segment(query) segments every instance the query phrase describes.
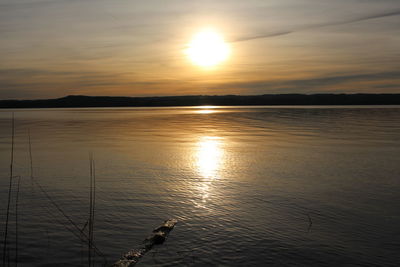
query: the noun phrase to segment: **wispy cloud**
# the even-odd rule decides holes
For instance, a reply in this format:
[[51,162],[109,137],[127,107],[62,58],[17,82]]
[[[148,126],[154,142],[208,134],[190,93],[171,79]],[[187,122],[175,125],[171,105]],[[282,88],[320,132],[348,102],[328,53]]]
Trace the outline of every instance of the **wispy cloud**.
[[293,33],[293,31],[282,31],[280,32],[276,32],[251,36],[240,38],[235,39],[233,42],[240,42],[253,40],[258,39],[262,39],[267,38],[280,36],[287,35]]
[[377,19],[400,15],[400,10],[396,10],[392,11],[388,11],[380,13],[371,14],[353,18],[351,19],[340,21],[324,23],[313,25],[304,29],[304,30],[314,28],[328,27],[332,26],[349,24],[359,22],[375,19]]
[[396,16],[400,15],[400,10],[394,10],[392,11],[388,11],[380,13],[371,14],[350,19],[340,21],[336,21],[332,22],[322,23],[306,26],[281,31],[255,35],[251,36],[246,36],[242,37],[232,40],[232,42],[240,42],[268,38],[281,36],[312,29],[342,25],[360,22],[369,20],[389,17]]
[[296,92],[309,93],[322,92],[331,89],[335,86],[335,91],[342,91],[346,90],[349,92],[353,92],[370,91],[371,88],[374,89],[376,85],[375,83],[384,81],[386,84],[390,84],[391,86],[387,88],[393,91],[400,88],[400,71],[389,71],[385,72],[368,73],[339,75],[335,75],[305,79],[294,79],[254,81],[246,82],[228,83],[216,86],[212,86],[213,89],[243,89],[244,91],[251,92],[255,94],[261,94],[264,92],[285,93],[287,92],[292,93]]
[[59,97],[70,94],[107,95],[125,95],[129,96],[140,95],[176,95],[199,94],[254,94],[277,93],[309,93],[332,92],[382,92],[391,93],[400,91],[400,71],[394,71],[346,74],[335,74],[304,79],[260,80],[255,81],[231,82],[227,81],[223,83],[205,82],[186,80],[168,80],[164,79],[158,80],[127,80],[122,74],[110,74],[91,72],[57,72],[26,69],[22,70],[0,70],[0,75],[14,73],[6,79],[0,79],[0,99],[39,98],[44,95],[48,97]]

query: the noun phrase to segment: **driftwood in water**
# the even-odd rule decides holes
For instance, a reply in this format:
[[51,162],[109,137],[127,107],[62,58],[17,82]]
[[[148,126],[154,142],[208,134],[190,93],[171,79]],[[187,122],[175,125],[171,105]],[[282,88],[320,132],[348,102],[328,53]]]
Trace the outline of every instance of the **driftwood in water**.
[[153,230],[152,234],[144,240],[142,245],[135,249],[133,249],[122,256],[120,260],[113,264],[112,267],[131,267],[137,264],[140,258],[142,257],[156,245],[164,243],[168,235],[172,230],[176,224],[178,220],[172,219],[165,221],[162,225]]

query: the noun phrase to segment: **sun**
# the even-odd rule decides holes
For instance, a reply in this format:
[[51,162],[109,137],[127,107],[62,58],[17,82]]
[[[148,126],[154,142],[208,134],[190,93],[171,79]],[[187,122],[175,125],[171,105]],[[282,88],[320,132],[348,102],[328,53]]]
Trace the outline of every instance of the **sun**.
[[188,45],[188,47],[185,51],[185,53],[194,64],[203,67],[211,67],[215,66],[224,61],[229,57],[230,51],[230,47],[224,40],[221,35],[212,29],[205,29],[196,34]]

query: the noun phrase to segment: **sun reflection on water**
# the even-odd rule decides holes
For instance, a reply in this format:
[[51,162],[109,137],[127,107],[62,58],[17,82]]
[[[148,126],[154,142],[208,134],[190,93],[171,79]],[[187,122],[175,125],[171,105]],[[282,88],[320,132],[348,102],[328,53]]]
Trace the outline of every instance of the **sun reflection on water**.
[[199,172],[203,178],[209,180],[214,179],[218,177],[218,171],[221,165],[223,155],[223,151],[221,147],[222,143],[222,139],[217,137],[203,137],[198,144],[198,151],[197,156],[198,160],[197,163]]
[[202,114],[209,114],[218,112],[216,110],[217,107],[215,106],[198,106],[200,107],[196,107],[200,110],[196,110],[195,113]]
[[224,151],[222,147],[223,143],[223,139],[219,137],[211,137],[207,136],[200,139],[197,145],[197,168],[200,175],[202,179],[198,185],[198,189],[200,192],[203,204],[196,203],[199,205],[197,206],[205,207],[204,204],[208,199],[210,194],[213,189],[213,182],[219,177],[219,173],[222,166],[223,162]]

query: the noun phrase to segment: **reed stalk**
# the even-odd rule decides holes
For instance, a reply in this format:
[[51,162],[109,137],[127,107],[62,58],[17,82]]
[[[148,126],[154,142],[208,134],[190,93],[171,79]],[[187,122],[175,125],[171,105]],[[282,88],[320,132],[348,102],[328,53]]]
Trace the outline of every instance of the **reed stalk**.
[[94,236],[95,206],[96,184],[95,164],[92,153],[91,155],[90,153],[90,197],[89,210],[88,231],[89,232],[88,257],[89,267],[91,267],[93,263],[92,245],[94,242]]
[[93,157],[91,153],[90,156],[90,188],[89,211],[89,224],[88,233],[89,237],[88,248],[88,266],[91,267],[92,263],[91,251],[92,251],[92,227],[92,216],[93,196]]
[[[63,217],[68,221],[69,225],[62,223],[61,224],[76,237],[83,242],[88,244],[96,254],[103,258],[104,262],[107,263],[107,259],[104,254],[100,251],[93,241],[84,231],[84,229],[80,229],[78,225],[71,219],[57,203],[46,191],[41,185],[34,177],[33,172],[33,160],[30,133],[29,134],[29,151],[30,159],[31,181],[34,185],[38,187],[40,191],[49,201],[56,209],[56,210],[60,212]],[[56,220],[60,222],[54,215],[54,214],[49,212]],[[72,227],[72,229],[68,227],[68,226]],[[92,211],[92,208],[89,210]]]
[[18,176],[17,188],[16,193],[15,213],[15,266],[17,267],[18,265],[18,261],[19,253],[18,255],[19,249],[19,235],[18,229],[19,231],[18,224],[18,215],[19,201],[20,183],[21,178],[22,177]]
[[7,247],[8,245],[7,241],[8,235],[8,228],[9,220],[10,206],[12,190],[13,171],[14,155],[14,142],[15,128],[15,124],[14,113],[12,113],[12,126],[11,145],[11,149],[10,170],[10,174],[9,181],[8,194],[7,207],[6,214],[5,229],[3,243],[3,259],[2,257],[3,266],[6,266],[7,255],[9,251]]

